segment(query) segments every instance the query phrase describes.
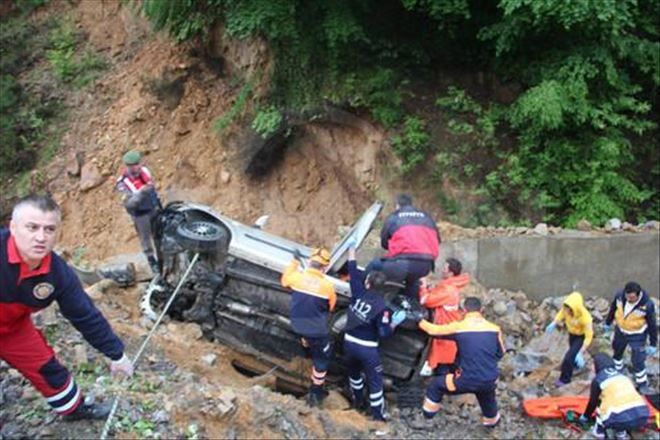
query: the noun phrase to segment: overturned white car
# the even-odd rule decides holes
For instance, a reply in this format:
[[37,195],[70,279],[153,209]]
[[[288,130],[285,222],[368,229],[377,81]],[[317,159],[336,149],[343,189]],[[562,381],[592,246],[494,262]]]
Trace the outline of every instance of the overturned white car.
[[[305,354],[288,320],[290,293],[280,285],[281,273],[290,262],[296,249],[305,257],[311,254],[312,248],[263,231],[259,226],[247,226],[219,214],[204,205],[176,202],[164,208],[154,220],[153,229],[161,273],[151,282],[142,303],[144,313],[152,316],[168,299],[195,255],[199,253],[199,259],[190,272],[170,310],[170,315],[177,319],[196,322],[200,325],[206,338],[218,341],[253,357],[253,362],[237,361],[236,368],[256,375],[272,369],[284,388],[304,390],[308,379],[306,372],[290,368],[296,357],[304,358]],[[331,318],[332,334],[335,339],[335,360],[330,368],[328,381],[338,383],[344,375],[341,341],[351,290],[346,278],[347,243],[354,239],[360,246],[384,206],[378,202],[371,206],[332,250],[326,277],[334,283],[337,294],[337,306]],[[426,357],[427,337],[416,329],[413,320],[406,320],[392,338],[381,341],[381,351],[386,387],[396,389],[414,380]],[[391,282],[385,297],[393,310],[404,309],[411,313],[422,313],[420,306],[412,303],[399,293],[400,285]]]

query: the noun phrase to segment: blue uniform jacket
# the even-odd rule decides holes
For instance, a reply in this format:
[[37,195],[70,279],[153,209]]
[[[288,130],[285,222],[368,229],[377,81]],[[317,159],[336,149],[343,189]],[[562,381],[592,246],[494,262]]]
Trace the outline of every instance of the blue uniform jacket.
[[351,296],[346,329],[347,340],[366,346],[377,346],[380,338],[390,336],[393,332],[390,324],[392,311],[387,308],[382,294],[365,288],[363,274],[357,267],[356,260],[348,260],[348,267],[350,276]]

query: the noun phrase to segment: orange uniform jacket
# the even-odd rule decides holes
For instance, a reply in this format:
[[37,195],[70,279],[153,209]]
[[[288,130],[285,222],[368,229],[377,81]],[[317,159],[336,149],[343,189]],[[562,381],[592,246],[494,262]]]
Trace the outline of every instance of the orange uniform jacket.
[[[420,288],[420,302],[425,308],[433,309],[434,320],[434,324],[441,325],[446,324],[463,319],[463,312],[459,309],[460,301],[460,291],[468,284],[470,279],[468,273],[463,273],[456,276],[441,280],[436,286],[431,289],[425,288]],[[429,366],[434,369],[440,364],[451,364],[455,361],[457,350],[456,344],[453,340],[433,339],[428,358]]]

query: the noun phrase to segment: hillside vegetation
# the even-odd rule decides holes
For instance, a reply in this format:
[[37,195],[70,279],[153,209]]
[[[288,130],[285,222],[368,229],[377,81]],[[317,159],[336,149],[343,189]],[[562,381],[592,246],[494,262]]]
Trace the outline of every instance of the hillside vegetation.
[[[332,1],[270,0],[145,0],[140,3],[124,3],[124,7],[147,16],[156,30],[166,29],[175,40],[206,50],[217,28],[237,39],[263,39],[273,57],[266,70],[232,80],[240,90],[232,107],[217,115],[216,130],[242,124],[266,137],[278,129],[286,112],[304,110],[329,102],[370,118],[388,131],[389,145],[401,161],[392,165],[395,176],[403,182],[421,182],[432,192],[448,220],[470,226],[521,224],[543,221],[571,227],[583,218],[599,226],[612,216],[635,222],[658,218],[660,207],[657,115],[660,54],[657,0],[601,0],[577,2],[554,0],[501,0],[497,3],[474,0],[342,0]],[[0,35],[0,162],[0,176],[26,189],[28,177],[39,180],[39,172],[26,172],[54,156],[61,133],[56,121],[67,117],[61,94],[91,85],[106,67],[106,61],[85,45],[84,36],[64,18],[34,17],[33,8],[51,4],[48,0],[15,0],[12,12],[4,12]]]
[[[478,200],[468,223],[537,221],[542,220],[573,227],[582,218],[601,225],[610,216],[638,220],[657,217],[660,199],[657,191],[660,168],[654,146],[658,142],[656,89],[659,83],[658,0],[568,2],[557,0],[501,0],[497,3],[472,0],[303,1],[297,0],[205,0],[199,1],[145,0],[141,7],[157,28],[166,28],[177,41],[206,36],[213,25],[221,22],[229,35],[239,38],[261,37],[267,41],[276,61],[268,93],[251,97],[255,102],[252,126],[265,135],[277,128],[283,110],[306,108],[327,100],[356,110],[367,109],[375,120],[392,131],[391,145],[402,160],[399,171],[403,176],[424,173],[428,181],[458,187],[469,184],[468,198]],[[448,71],[478,73],[492,90],[505,83],[518,92],[508,99],[495,99],[493,93],[474,96],[457,85],[440,90],[434,98],[435,111],[423,111],[414,103],[419,84],[433,85]],[[458,215],[464,203],[440,192],[437,196],[448,213]],[[442,137],[432,132],[433,125],[443,125]]]

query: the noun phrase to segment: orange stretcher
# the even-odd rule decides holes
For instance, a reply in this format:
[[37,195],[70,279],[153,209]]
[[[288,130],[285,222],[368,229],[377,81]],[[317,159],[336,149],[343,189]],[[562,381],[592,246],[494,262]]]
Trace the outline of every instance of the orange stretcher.
[[[560,396],[558,397],[548,397],[533,399],[528,399],[523,401],[523,408],[526,414],[531,417],[546,419],[555,419],[557,418],[566,420],[569,412],[582,414],[585,410],[589,400],[588,396]],[[660,431],[660,413],[651,403],[647,398],[646,401],[650,413],[649,422],[655,425],[656,429]]]

